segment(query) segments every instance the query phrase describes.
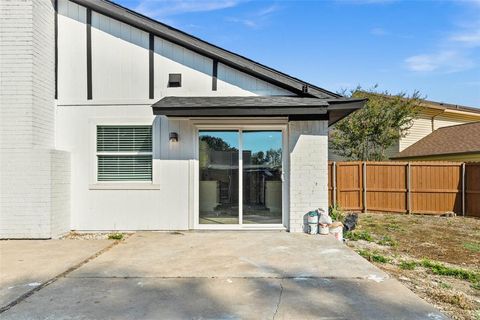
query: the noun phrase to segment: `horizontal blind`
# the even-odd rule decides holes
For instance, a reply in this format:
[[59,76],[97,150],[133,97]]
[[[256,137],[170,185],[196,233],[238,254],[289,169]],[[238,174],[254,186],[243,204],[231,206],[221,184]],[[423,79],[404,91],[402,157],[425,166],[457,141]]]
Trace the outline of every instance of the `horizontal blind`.
[[152,126],[97,126],[97,152],[152,152]]
[[[152,181],[152,154],[147,154],[152,152],[152,126],[97,126],[97,152],[102,153],[97,155],[98,166],[97,177],[98,181]],[[128,154],[133,152],[140,152],[143,154]]]
[[152,181],[152,158],[150,155],[144,156],[145,155],[128,156],[98,155],[98,181]]

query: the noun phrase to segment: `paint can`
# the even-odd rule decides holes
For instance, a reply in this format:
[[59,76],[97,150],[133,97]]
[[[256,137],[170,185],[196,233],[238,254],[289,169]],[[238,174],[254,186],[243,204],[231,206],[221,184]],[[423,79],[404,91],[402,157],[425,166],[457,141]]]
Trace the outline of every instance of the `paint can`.
[[333,222],[330,226],[330,234],[331,234],[339,241],[343,241],[343,225],[341,222],[335,221],[337,222]]
[[327,224],[320,223],[319,226],[319,233],[322,235],[328,235],[329,233],[329,225]]
[[309,212],[307,216],[308,230],[309,234],[317,234],[318,232],[318,219],[319,217],[317,213],[318,212],[312,211],[310,212]]

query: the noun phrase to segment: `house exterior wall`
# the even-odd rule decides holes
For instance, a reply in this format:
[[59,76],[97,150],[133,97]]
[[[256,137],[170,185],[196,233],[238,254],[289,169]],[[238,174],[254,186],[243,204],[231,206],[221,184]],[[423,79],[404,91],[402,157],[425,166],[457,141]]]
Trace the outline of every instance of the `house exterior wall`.
[[69,211],[68,197],[69,191],[67,175],[61,174],[69,170],[68,154],[55,149],[54,142],[55,121],[54,78],[55,63],[54,38],[54,10],[51,0],[5,0],[0,3],[0,70],[1,86],[0,103],[1,107],[0,146],[0,193],[0,238],[22,238],[26,237],[41,238],[55,237],[67,231]]
[[[151,104],[166,96],[245,96],[268,95],[294,95],[288,91],[219,63],[217,79],[217,91],[212,91],[213,60],[158,37],[154,37],[154,99],[148,99],[149,35],[145,32],[92,11],[92,100],[87,100],[86,49],[86,9],[67,0],[58,0],[59,84],[56,119],[56,147],[71,153],[71,229],[78,230],[184,230],[194,227],[194,193],[198,162],[196,158],[196,128],[192,121],[152,116]],[[97,183],[96,179],[95,126],[103,124],[117,125],[140,124],[149,124],[153,126],[153,178],[151,183],[144,184],[126,183]],[[182,86],[178,88],[168,88],[168,73],[182,73]],[[178,132],[179,143],[170,143],[168,137],[170,132]],[[78,60],[78,66],[71,63]]]
[[[213,60],[154,36],[154,99],[149,99],[149,34],[93,11],[91,28],[92,70],[92,99],[87,99],[87,9],[67,0],[58,0],[58,96],[55,101],[55,14],[52,0],[5,0],[0,3],[2,92],[1,97],[1,169],[0,238],[46,238],[57,237],[72,229],[79,230],[186,230],[194,227],[195,193],[198,165],[195,121],[154,116],[150,105],[166,96],[227,96],[294,95],[290,92],[218,62],[217,89],[212,89]],[[302,231],[304,213],[317,207],[327,208],[327,122],[323,121],[291,122],[285,138],[285,155],[289,150],[292,165],[285,169],[287,173],[285,183],[288,193],[293,191],[289,181],[293,177],[297,188],[292,204],[285,200],[286,225],[292,231]],[[97,183],[96,125],[129,125],[153,125],[153,148],[152,181],[147,183]],[[182,73],[181,88],[168,88],[168,73]],[[169,132],[178,132],[179,143],[170,143]],[[228,123],[234,125],[240,120],[228,119]],[[281,123],[286,127],[287,120],[281,118]],[[261,126],[263,120],[254,119]],[[308,183],[299,182],[308,178]]]
[[289,123],[289,150],[290,154],[289,209],[290,213],[289,230],[292,232],[303,232],[305,215],[310,211],[315,209],[320,208],[328,212],[328,172],[327,164],[328,156],[328,121],[293,121]]

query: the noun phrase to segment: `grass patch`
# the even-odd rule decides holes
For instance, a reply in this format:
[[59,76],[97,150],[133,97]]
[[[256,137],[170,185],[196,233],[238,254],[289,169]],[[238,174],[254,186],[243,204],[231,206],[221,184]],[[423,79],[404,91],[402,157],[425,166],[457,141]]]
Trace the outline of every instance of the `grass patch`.
[[397,223],[390,223],[386,225],[386,229],[389,231],[403,231],[403,228]]
[[471,251],[476,252],[480,252],[480,243],[463,243],[463,247],[468,250]]
[[399,264],[399,268],[403,270],[414,270],[416,268],[417,264],[415,261],[403,261]]
[[111,233],[108,235],[108,239],[111,240],[122,240],[124,236],[124,235],[125,234],[121,233],[115,232],[117,233]]
[[466,280],[474,284],[478,284],[480,281],[480,273],[463,269],[458,268],[454,268],[446,266],[437,262],[434,262],[427,259],[423,259],[421,263],[422,266],[428,269],[433,273],[437,275],[449,276],[461,279]]
[[391,260],[390,259],[378,253],[369,251],[370,250],[358,250],[357,252],[363,257],[369,261],[373,262],[382,263],[387,263]]
[[475,289],[476,290],[480,290],[480,282],[476,282],[476,283],[471,284],[471,288]]
[[371,234],[367,231],[348,231],[344,236],[345,238],[353,241],[364,240],[369,242],[373,242],[374,240]]
[[438,285],[442,288],[445,289],[451,289],[452,287],[453,286],[449,284],[444,282],[442,282]]
[[385,235],[387,236],[384,236],[376,243],[385,246],[390,246],[392,247],[397,245],[397,242],[390,237],[391,236]]

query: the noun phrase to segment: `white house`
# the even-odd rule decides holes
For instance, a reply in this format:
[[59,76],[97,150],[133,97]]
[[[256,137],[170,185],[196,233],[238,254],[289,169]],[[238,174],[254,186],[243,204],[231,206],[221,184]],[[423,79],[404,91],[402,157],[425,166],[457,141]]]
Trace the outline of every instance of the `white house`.
[[227,229],[285,229],[295,232],[302,231],[305,213],[317,207],[327,209],[328,126],[362,106],[365,101],[348,99],[213,45],[106,0],[2,0],[0,5],[1,139],[0,238],[52,238],[69,231]]

